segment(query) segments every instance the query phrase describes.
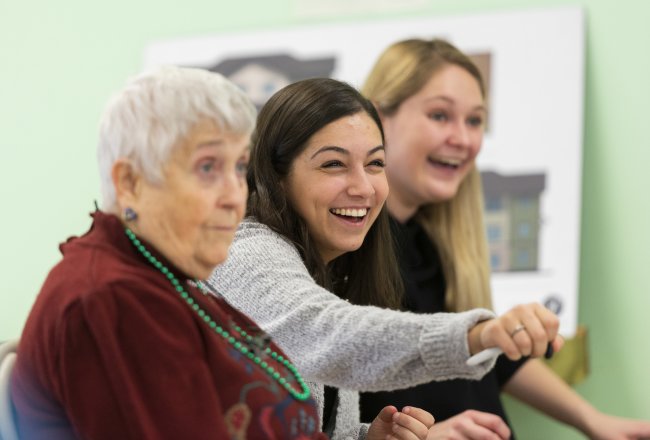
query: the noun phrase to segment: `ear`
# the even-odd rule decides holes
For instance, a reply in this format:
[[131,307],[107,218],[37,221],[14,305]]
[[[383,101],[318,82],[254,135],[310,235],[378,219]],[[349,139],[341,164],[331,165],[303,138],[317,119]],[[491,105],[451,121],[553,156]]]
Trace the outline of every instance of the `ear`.
[[116,198],[118,206],[121,212],[128,206],[137,210],[137,206],[141,187],[142,178],[133,165],[128,159],[121,158],[114,163],[111,171],[111,175],[116,194]]

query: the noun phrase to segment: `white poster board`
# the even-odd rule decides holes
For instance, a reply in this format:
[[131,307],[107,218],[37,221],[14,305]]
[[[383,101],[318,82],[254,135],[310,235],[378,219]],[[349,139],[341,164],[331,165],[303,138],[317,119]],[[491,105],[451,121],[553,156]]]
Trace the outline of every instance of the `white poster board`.
[[481,171],[489,171],[495,185],[487,199],[487,218],[494,270],[492,279],[494,307],[499,314],[517,303],[537,301],[556,307],[561,321],[561,333],[569,338],[576,332],[580,236],[581,183],[585,35],[583,10],[576,7],[557,8],[447,17],[435,17],[367,23],[330,24],[261,32],[256,31],[155,42],[146,48],[144,66],[171,64],[223,69],[262,100],[276,88],[298,78],[290,75],[331,76],[359,87],[381,51],[395,41],[407,38],[445,38],[467,53],[488,57],[489,125],[478,161]]

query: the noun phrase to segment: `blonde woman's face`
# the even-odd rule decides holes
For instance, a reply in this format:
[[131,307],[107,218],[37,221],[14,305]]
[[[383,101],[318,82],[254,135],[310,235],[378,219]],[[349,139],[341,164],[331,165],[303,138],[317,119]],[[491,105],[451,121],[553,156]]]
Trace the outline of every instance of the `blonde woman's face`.
[[244,215],[248,190],[245,177],[249,154],[249,137],[245,135],[236,135],[222,131],[211,120],[204,120],[193,128],[174,150],[163,170],[164,181],[160,184],[152,184],[142,180],[138,187],[136,203],[133,207],[139,215],[132,228],[187,275],[201,279],[207,278],[216,265],[224,261],[239,223]]
[[321,257],[326,263],[347,252],[358,249],[378,215],[388,195],[388,183],[384,172],[385,154],[381,134],[375,122],[364,111],[354,115],[344,117],[325,126],[311,137],[302,153],[294,159],[290,172],[283,183],[291,205],[306,224]]
[[448,65],[433,74],[421,90],[404,101],[394,115],[382,117],[386,142],[387,165],[386,169],[391,191],[388,207],[392,215],[395,208],[413,214],[421,205],[449,200],[455,196],[461,183],[473,166],[482,143],[486,111],[478,82],[464,69],[455,65]]

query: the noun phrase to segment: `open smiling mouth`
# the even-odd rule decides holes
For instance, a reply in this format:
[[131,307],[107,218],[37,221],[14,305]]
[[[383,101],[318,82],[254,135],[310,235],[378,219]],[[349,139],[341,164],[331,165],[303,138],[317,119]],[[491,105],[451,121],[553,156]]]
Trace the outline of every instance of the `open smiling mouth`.
[[441,167],[443,168],[455,170],[459,168],[462,164],[462,160],[448,159],[444,159],[428,157],[427,159],[429,163],[437,167]]
[[348,209],[334,208],[329,210],[331,211],[329,212],[347,221],[355,223],[361,223],[366,216],[368,212],[368,208],[352,209]]

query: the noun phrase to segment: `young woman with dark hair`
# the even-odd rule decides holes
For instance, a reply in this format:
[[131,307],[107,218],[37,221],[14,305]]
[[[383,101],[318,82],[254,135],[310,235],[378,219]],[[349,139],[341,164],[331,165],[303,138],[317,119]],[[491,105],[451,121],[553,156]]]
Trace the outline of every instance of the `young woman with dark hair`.
[[[530,305],[515,309],[498,318],[484,308],[455,314],[422,315],[387,309],[398,306],[401,293],[400,278],[392,248],[384,204],[388,193],[382,125],[373,105],[351,86],[332,79],[310,79],[293,84],[277,92],[260,111],[254,136],[248,179],[250,190],[248,216],[239,229],[226,262],[214,271],[209,282],[230,303],[256,320],[294,360],[312,386],[313,395],[322,411],[325,431],[331,432],[334,438],[364,438],[368,426],[359,424],[358,392],[352,390],[386,390],[402,388],[433,380],[457,378],[479,379],[494,365],[491,360],[474,367],[465,365],[468,357],[486,347],[499,346],[512,358],[521,356],[523,349],[507,330],[522,322],[537,331],[536,347],[545,346],[556,339],[558,320],[552,313]],[[536,348],[533,355],[544,354]]]

